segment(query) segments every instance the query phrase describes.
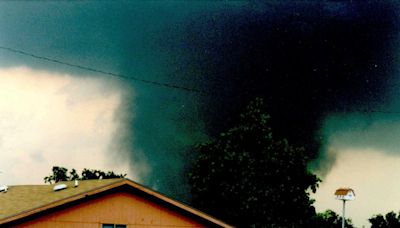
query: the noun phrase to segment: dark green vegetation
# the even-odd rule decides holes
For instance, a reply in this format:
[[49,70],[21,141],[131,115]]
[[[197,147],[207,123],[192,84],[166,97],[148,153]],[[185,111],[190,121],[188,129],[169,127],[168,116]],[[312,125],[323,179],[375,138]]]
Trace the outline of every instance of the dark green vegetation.
[[109,171],[105,172],[100,170],[90,169],[83,169],[80,177],[78,173],[77,173],[75,169],[72,169],[68,174],[68,169],[63,167],[55,166],[53,166],[51,175],[44,177],[44,182],[52,184],[52,183],[56,183],[60,181],[67,181],[79,179],[79,180],[100,179],[122,178],[123,178],[128,174],[116,174],[112,171]]
[[[312,227],[331,228],[337,228],[342,227],[342,217],[337,214],[334,211],[330,210],[326,210],[325,212],[321,213],[317,213],[317,214],[313,220],[313,224]],[[354,228],[350,219],[346,219],[345,223],[345,227],[348,228]]]
[[397,214],[392,211],[383,216],[384,215],[379,214],[374,216],[369,219],[369,221],[371,224],[371,228],[395,228],[400,227],[400,211],[399,214]]
[[[316,216],[314,207],[312,206],[313,200],[309,198],[310,191],[315,192],[319,182],[318,178],[307,170],[307,165],[309,158],[303,148],[290,145],[288,141],[274,138],[270,126],[270,117],[263,110],[263,99],[257,99],[249,104],[234,126],[211,141],[197,147],[199,155],[197,160],[194,164],[189,175],[189,181],[192,187],[192,201],[194,206],[239,227],[262,227],[268,225],[268,227],[308,227]],[[323,220],[326,218],[320,215],[319,220]]]
[[[198,157],[194,163],[189,174],[189,182],[192,187],[192,202],[194,206],[228,222],[238,227],[323,227],[328,228],[341,227],[343,219],[331,210],[316,214],[313,201],[309,196],[310,192],[315,192],[320,181],[316,176],[308,171],[307,164],[310,159],[303,148],[291,145],[287,140],[274,138],[270,123],[270,116],[266,113],[262,98],[257,98],[248,105],[245,110],[236,121],[236,124],[210,142],[202,144],[197,147]],[[352,223],[350,219],[346,219],[346,227],[353,228]]]

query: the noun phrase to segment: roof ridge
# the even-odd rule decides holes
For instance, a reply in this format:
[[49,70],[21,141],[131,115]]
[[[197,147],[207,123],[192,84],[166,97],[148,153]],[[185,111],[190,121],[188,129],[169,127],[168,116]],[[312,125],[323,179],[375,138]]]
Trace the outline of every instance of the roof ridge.
[[[126,178],[114,178],[110,179],[103,179],[83,180],[76,188],[70,185],[65,189],[58,191],[53,191],[51,187],[56,184],[42,185],[25,185],[26,189],[22,188],[18,191],[14,192],[11,190],[16,188],[11,188],[10,191],[0,196],[0,203],[7,203],[7,200],[14,200],[22,195],[29,197],[24,203],[28,202],[28,204],[23,204],[24,207],[8,211],[4,209],[6,213],[4,217],[0,217],[0,226],[7,223],[45,211],[79,200],[81,200],[89,196],[93,196],[119,187],[127,185],[148,195],[164,202],[171,206],[189,213],[214,224],[217,224],[222,227],[233,227],[215,218],[184,203],[163,194],[157,191]],[[41,194],[44,199],[36,200],[37,196],[31,196],[32,190],[36,193]],[[73,181],[67,181],[65,182],[58,182],[61,183],[73,183]],[[42,187],[50,187],[45,192]],[[38,189],[29,189],[29,186],[35,187]],[[13,205],[14,207],[18,207],[18,205]],[[0,207],[0,216],[2,211]]]
[[[69,180],[65,181],[61,181],[54,183],[48,184],[50,183],[38,184],[15,184],[9,185],[5,184],[5,185],[10,187],[21,186],[50,186],[55,185],[61,183],[66,183],[73,182],[76,180]],[[107,178],[103,179],[90,179],[84,180],[78,179],[79,182],[86,181],[96,181],[113,180],[130,180],[127,178]]]

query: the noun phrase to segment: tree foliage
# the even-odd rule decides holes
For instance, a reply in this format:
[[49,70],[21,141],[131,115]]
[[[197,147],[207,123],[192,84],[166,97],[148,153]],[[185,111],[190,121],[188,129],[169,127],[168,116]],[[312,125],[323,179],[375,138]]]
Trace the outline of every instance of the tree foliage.
[[400,211],[398,215],[394,212],[392,211],[383,216],[384,215],[379,214],[374,216],[369,219],[369,221],[371,224],[371,228],[395,228],[400,227]]
[[[312,227],[334,228],[341,228],[342,226],[342,217],[335,213],[334,211],[330,210],[326,210],[325,212],[321,213],[317,213],[314,219],[313,220],[314,223]],[[348,228],[352,228],[354,227],[351,220],[349,219],[345,219],[345,227]]]
[[123,178],[126,177],[126,174],[116,174],[112,171],[105,172],[100,170],[92,169],[86,169],[86,168],[82,170],[81,176],[79,176],[79,175],[75,169],[72,169],[68,174],[68,169],[63,167],[55,166],[53,166],[51,175],[44,177],[44,182],[52,184],[52,183],[56,183],[60,181],[80,180],[99,179]]
[[123,178],[127,175],[125,174],[116,174],[112,171],[108,171],[106,172],[99,170],[92,169],[88,169],[84,168],[82,172],[81,177],[82,180],[97,179],[104,179],[119,178]]
[[211,141],[197,147],[198,157],[191,169],[189,176],[189,182],[191,186],[192,202],[194,206],[239,227],[306,227],[315,215],[315,210],[312,205],[313,201],[309,197],[310,191],[315,192],[318,185],[319,179],[307,170],[308,157],[304,149],[290,145],[287,140],[278,140],[274,138],[269,124],[270,116],[265,113],[262,99],[257,99],[250,103],[234,126]]
[[[60,181],[66,181],[72,179],[70,178],[72,177],[67,174],[68,170],[67,168],[57,166],[53,166],[52,170],[52,174],[48,176],[44,177],[44,182],[47,183],[56,183]],[[76,170],[74,169],[70,172],[75,172],[76,175]]]

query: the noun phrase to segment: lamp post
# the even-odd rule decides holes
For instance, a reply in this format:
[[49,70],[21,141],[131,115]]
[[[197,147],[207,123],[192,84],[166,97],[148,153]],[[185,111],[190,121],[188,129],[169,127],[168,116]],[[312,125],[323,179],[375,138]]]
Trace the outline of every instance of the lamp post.
[[343,202],[342,220],[342,228],[345,228],[345,205],[346,201],[354,200],[355,198],[355,193],[353,189],[349,188],[340,188],[335,191],[335,198],[338,200],[342,200]]

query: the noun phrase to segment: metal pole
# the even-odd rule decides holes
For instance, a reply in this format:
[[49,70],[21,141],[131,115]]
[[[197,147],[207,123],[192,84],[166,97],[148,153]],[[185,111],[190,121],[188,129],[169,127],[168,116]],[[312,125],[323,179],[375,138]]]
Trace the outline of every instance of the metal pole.
[[345,228],[345,200],[343,200],[343,207],[342,222],[342,228]]

